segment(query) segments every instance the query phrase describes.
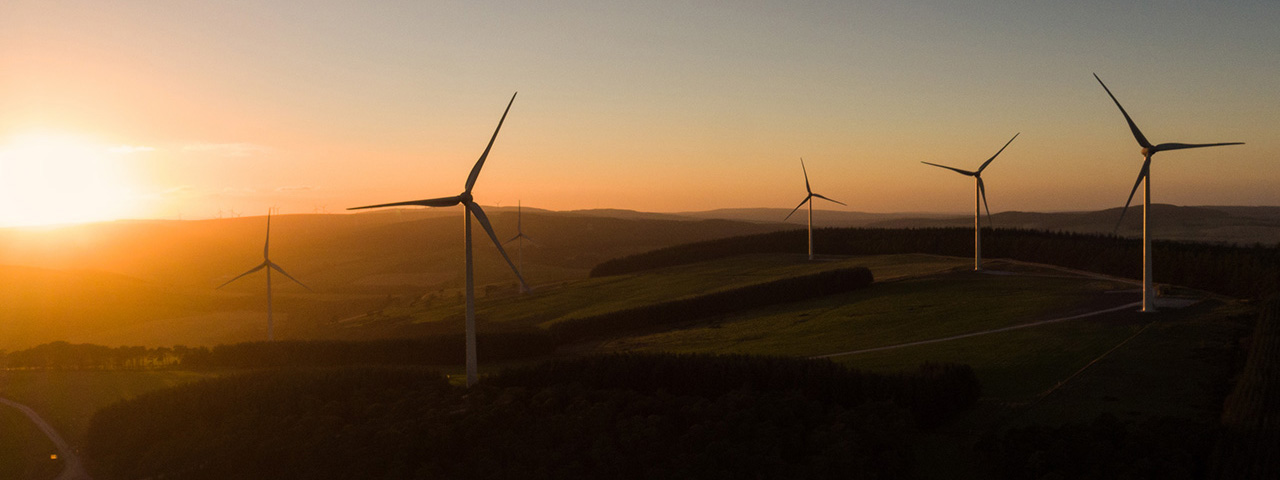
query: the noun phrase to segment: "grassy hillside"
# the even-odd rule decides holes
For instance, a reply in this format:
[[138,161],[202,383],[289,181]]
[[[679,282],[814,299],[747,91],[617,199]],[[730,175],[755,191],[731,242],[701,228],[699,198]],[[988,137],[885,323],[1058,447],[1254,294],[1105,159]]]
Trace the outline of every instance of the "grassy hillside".
[[19,371],[0,371],[0,395],[28,406],[36,411],[72,445],[79,445],[92,417],[101,407],[143,394],[210,377],[214,374],[180,371]]
[[[754,255],[716,260],[654,271],[643,274],[589,279],[538,289],[528,295],[517,295],[507,292],[477,302],[477,318],[480,331],[505,331],[544,328],[561,321],[598,315],[675,299],[684,298],[797,276],[852,267],[868,267],[878,281],[914,275],[931,274],[963,266],[963,259],[923,255],[833,258],[823,262],[809,262],[802,256],[780,255]],[[461,331],[462,299],[455,295],[431,295],[424,299],[406,298],[368,315],[339,322],[331,333],[343,339],[355,335],[405,335]]]
[[[128,221],[49,228],[0,229],[0,343],[0,349],[18,349],[57,340],[115,345],[208,345],[265,339],[265,275],[260,272],[215,292],[213,288],[260,263],[266,223],[264,216],[200,221]],[[309,292],[278,275],[274,276],[277,338],[315,338],[318,329],[391,304],[396,297],[416,299],[425,294],[449,299],[460,292],[462,272],[461,212],[423,212],[407,210],[356,215],[287,215],[272,217],[272,260],[316,291]],[[523,246],[525,275],[534,286],[583,278],[590,267],[607,258],[683,242],[774,230],[779,227],[727,221],[684,221],[657,219],[626,219],[526,212],[523,222],[526,234],[539,242]],[[513,288],[515,279],[487,238],[476,238],[477,283]],[[503,241],[514,235],[515,213],[499,212],[490,216]],[[508,246],[515,261],[517,246]]]
[[[522,296],[499,292],[479,302],[482,331],[533,332],[570,319],[854,266],[869,266],[878,281],[870,288],[706,318],[668,329],[567,346],[554,355],[565,362],[587,353],[649,352],[778,355],[791,358],[835,354],[833,362],[884,375],[908,375],[924,362],[966,363],[983,388],[977,407],[938,428],[904,440],[922,478],[1016,478],[1051,438],[1123,438],[1131,447],[1107,459],[1108,468],[1130,468],[1156,457],[1164,468],[1191,468],[1181,460],[1207,458],[1205,438],[1210,438],[1240,352],[1238,343],[1252,323],[1252,305],[1215,298],[1148,316],[1129,308],[1083,319],[1069,317],[1128,304],[1139,298],[1131,283],[1040,267],[993,261],[986,272],[971,272],[968,258],[921,255],[834,257],[811,263],[799,255],[751,255],[567,283]],[[398,297],[370,314],[332,324],[338,338],[353,339],[363,334],[393,335],[459,331],[461,305],[454,296]],[[184,383],[202,375],[174,372],[8,372],[4,382],[27,392],[83,391],[115,400],[164,384]],[[622,408],[583,390],[542,393],[531,384],[479,396],[516,409],[534,405],[594,405],[605,410]],[[49,409],[64,429],[83,435],[85,415],[108,402],[93,400],[88,408],[46,399],[38,409]],[[334,414],[323,402],[303,403],[316,419],[331,418],[334,429],[349,424],[336,418],[382,418],[391,404]],[[1203,433],[1185,445],[1165,448],[1157,443],[1171,430]],[[481,371],[495,382],[503,365],[482,362]],[[1065,467],[1039,463],[1044,475]],[[372,389],[351,397],[365,403]],[[302,422],[304,417],[279,417],[280,422]],[[475,418],[496,418],[469,408]],[[238,403],[217,407],[233,413]],[[634,399],[650,406],[659,399]],[[621,376],[619,381],[639,380],[640,376]],[[41,393],[24,393],[35,403]],[[1066,319],[1037,326],[1035,321]],[[537,369],[527,361],[516,366]]]

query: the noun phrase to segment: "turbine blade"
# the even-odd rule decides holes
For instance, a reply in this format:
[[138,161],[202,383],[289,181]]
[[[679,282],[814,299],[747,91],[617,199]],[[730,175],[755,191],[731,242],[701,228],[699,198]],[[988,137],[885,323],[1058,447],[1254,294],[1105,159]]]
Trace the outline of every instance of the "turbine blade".
[[503,248],[501,243],[494,232],[486,215],[478,204],[469,201],[468,206],[471,210],[473,214],[490,238],[499,252],[517,277],[524,288],[528,291],[528,286],[521,274],[509,257]]
[[354,210],[378,208],[397,206],[415,206],[438,207],[444,207],[453,206],[461,203],[461,198],[457,196],[446,197],[431,199],[410,201],[355,207],[349,208],[346,210]]
[[225,286],[243,277],[256,272],[268,266],[268,262],[263,261],[263,263],[235,277],[214,289],[220,289]]
[[522,236],[521,234],[517,234],[508,240],[502,243],[505,245],[517,240],[521,238]]
[[1152,146],[1136,125],[1128,114],[1111,92],[1107,86],[1101,80],[1094,72],[1095,79],[1097,79],[1120,110],[1125,118],[1133,134],[1139,145],[1145,148],[1151,148]]
[[515,98],[518,91],[512,97],[498,124],[492,137],[482,154],[474,166],[468,177],[464,191],[470,192],[477,180],[479,174],[504,121]]
[[922,162],[921,163],[938,167],[951,170],[967,176],[974,176],[976,172],[972,172],[951,167],[937,164],[928,162]]
[[986,209],[988,217],[988,227],[993,226],[993,220],[992,222],[991,214],[985,193],[985,186],[983,181],[980,176],[977,179],[977,184],[979,191],[983,204]]
[[272,268],[309,291],[315,292],[311,288],[307,286],[286,272],[279,266],[272,262],[268,262],[268,265]]
[[802,172],[804,175],[807,193],[812,194],[812,192],[809,181],[807,177],[807,171],[804,165],[802,157],[800,160],[802,165]]
[[1149,166],[1151,161],[1149,156],[1145,161],[1135,184],[1122,211],[1119,221],[1118,221],[1113,234],[1118,233],[1118,230],[1122,222],[1127,209],[1131,203],[1137,189],[1148,174]]
[[1166,143],[1155,146],[1155,151],[1164,151],[1197,148],[1234,145],[1240,145],[1244,142],[1230,142],[1226,143],[1198,144]]
[[812,196],[812,194],[808,196],[806,196],[806,197],[802,202],[785,217],[784,216],[784,221],[785,221],[801,207],[807,202],[809,202]]
[[980,174],[1003,150],[1021,133],[1019,132],[1009,141],[994,155],[988,160],[982,164],[976,173]]
[[848,206],[848,205],[842,202],[834,200],[819,194],[814,193],[812,196],[836,203],[841,205]]

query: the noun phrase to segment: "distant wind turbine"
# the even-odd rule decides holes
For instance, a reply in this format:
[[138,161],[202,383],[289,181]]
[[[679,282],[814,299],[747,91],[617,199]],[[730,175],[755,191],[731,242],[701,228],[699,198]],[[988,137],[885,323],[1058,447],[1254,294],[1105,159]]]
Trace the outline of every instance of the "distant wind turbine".
[[465,310],[466,371],[468,388],[478,382],[478,374],[476,355],[475,300],[473,274],[471,215],[475,216],[502,256],[513,270],[520,282],[522,289],[529,289],[520,272],[509,258],[495,234],[486,215],[480,206],[474,202],[471,192],[481,170],[515,97],[514,93],[490,141],[469,174],[462,193],[456,196],[355,207],[347,210],[353,210],[400,206],[448,207],[460,204],[464,205],[465,274],[466,303]]
[[1152,157],[1157,153],[1163,151],[1243,144],[1243,142],[1235,142],[1203,144],[1164,143],[1156,145],[1150,143],[1107,87],[1095,73],[1095,77],[1120,110],[1137,142],[1142,147],[1141,151],[1144,157],[1144,162],[1141,168],[1139,175],[1124,207],[1116,227],[1117,232],[1126,212],[1139,186],[1144,184],[1143,243],[1144,258],[1143,263],[1143,312],[1152,312],[1156,310],[1154,302],[1155,298],[1155,292],[1153,286],[1151,241],[1149,228],[1151,191],[1150,182],[1150,168]]
[[233,282],[243,277],[256,272],[260,270],[267,269],[267,290],[268,322],[268,341],[273,340],[273,316],[272,293],[271,270],[275,270],[289,279],[300,285],[309,291],[313,291],[311,289],[287,273],[278,265],[272,262],[269,258],[270,222],[271,214],[270,209],[267,216],[267,228],[266,241],[264,244],[264,261],[259,265],[241,274],[219,286],[215,289],[220,289]]
[[843,203],[813,192],[807,177],[807,171],[804,166],[803,160],[801,157],[802,171],[805,180],[807,195],[803,201],[784,218],[784,221],[796,212],[801,207],[807,203],[809,204],[808,213],[808,259],[812,261],[814,257],[813,226],[813,202],[811,201],[814,197],[819,198],[842,205],[847,206]]
[[[517,234],[503,244],[505,245],[517,240],[518,252],[517,269],[522,276],[523,273],[522,250],[523,241],[527,240],[533,242],[532,238],[529,237],[522,232],[522,210],[520,201],[518,201]],[[522,283],[521,293],[525,293],[528,291]]]
[[928,162],[920,162],[922,163],[954,171],[963,175],[974,177],[976,181],[975,204],[974,263],[974,271],[982,271],[981,254],[981,227],[980,220],[982,207],[986,206],[989,226],[991,222],[991,216],[985,193],[985,186],[981,176],[982,171],[1021,133],[1019,131],[994,155],[980,166],[976,171],[969,171]]

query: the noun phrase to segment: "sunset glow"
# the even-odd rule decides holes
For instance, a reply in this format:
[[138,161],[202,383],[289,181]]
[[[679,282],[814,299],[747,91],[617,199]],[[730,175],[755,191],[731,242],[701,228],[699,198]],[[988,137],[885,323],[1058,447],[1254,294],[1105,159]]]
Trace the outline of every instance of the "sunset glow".
[[0,226],[29,226],[111,220],[135,215],[139,198],[133,188],[131,175],[123,161],[124,157],[146,151],[146,147],[129,147],[100,145],[72,134],[30,133],[12,137],[0,147]]
[[0,138],[35,130],[83,135],[100,143],[19,140],[6,146],[6,157],[39,155],[51,164],[8,166],[0,226],[137,216],[141,218],[196,219],[276,207],[283,213],[341,212],[344,208],[396,199],[455,194],[512,92],[520,92],[484,173],[482,196],[489,202],[560,210],[614,208],[662,212],[794,206],[797,158],[822,171],[824,190],[856,212],[962,212],[966,188],[918,163],[978,164],[1014,133],[1023,132],[985,179],[1002,194],[991,198],[991,211],[1079,211],[1121,207],[1142,160],[1114,107],[1091,74],[1101,74],[1150,137],[1195,142],[1222,139],[1246,143],[1230,150],[1182,152],[1161,161],[1155,178],[1162,186],[1156,202],[1183,205],[1280,205],[1269,180],[1280,175],[1280,129],[1275,128],[1280,68],[1270,47],[1280,41],[1276,4],[1170,5],[1024,6],[868,3],[735,7],[670,3],[657,8],[610,1],[588,9],[567,1],[538,6],[380,2],[377,7],[343,2],[182,3],[158,8],[150,2],[72,3],[21,1],[0,4]]

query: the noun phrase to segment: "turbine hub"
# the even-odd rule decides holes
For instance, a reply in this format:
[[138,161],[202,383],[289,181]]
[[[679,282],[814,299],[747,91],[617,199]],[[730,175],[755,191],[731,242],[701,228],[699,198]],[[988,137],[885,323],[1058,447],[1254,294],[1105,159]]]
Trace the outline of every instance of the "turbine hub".
[[467,204],[472,202],[473,198],[472,194],[469,192],[464,192],[458,196],[461,203]]
[[1144,157],[1150,156],[1156,153],[1156,149],[1153,147],[1144,147],[1140,150]]

